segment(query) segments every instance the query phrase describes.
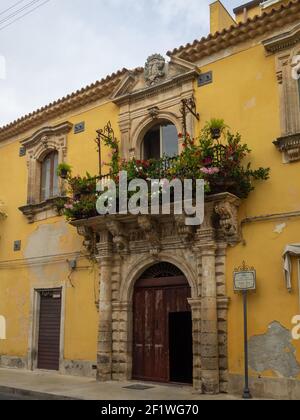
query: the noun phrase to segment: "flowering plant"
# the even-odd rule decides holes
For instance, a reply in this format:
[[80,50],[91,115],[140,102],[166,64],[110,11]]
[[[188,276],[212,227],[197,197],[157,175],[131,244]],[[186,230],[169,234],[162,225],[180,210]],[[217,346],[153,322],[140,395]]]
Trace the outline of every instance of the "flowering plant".
[[[113,138],[108,138],[106,144],[112,151],[112,161],[110,165],[110,177],[117,183],[117,193],[119,188],[119,171],[126,171],[128,182],[137,179],[143,179],[147,181],[165,179],[170,181],[175,178],[196,180],[202,178],[205,182],[205,194],[213,194],[225,192],[231,193],[241,198],[246,198],[254,188],[254,181],[269,179],[270,168],[260,168],[253,170],[250,163],[244,164],[245,159],[249,157],[251,152],[247,144],[243,143],[240,134],[232,134],[222,120],[215,120],[211,123],[207,123],[197,139],[193,138],[188,134],[179,134],[179,139],[182,144],[182,152],[177,156],[173,158],[164,157],[160,159],[140,160],[134,158],[130,160],[120,159],[118,142]],[[58,203],[58,207],[68,219],[76,219],[93,217],[97,215],[96,206],[98,195],[96,189],[98,177],[93,177],[88,173],[84,176],[68,177],[70,198],[63,202]],[[220,136],[216,137],[216,129],[220,130]]]

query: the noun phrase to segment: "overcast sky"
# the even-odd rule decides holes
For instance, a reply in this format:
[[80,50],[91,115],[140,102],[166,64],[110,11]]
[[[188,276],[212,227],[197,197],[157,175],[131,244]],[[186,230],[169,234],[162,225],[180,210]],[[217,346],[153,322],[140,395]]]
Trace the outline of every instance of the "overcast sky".
[[[22,19],[7,28],[1,29],[9,21],[3,22],[7,15],[15,10],[2,14],[4,10],[15,4],[18,0],[0,0],[0,125],[5,124],[48,103],[97,80],[123,67],[132,68],[143,65],[150,54],[159,52],[164,55],[169,50],[208,34],[209,30],[209,0],[52,0]],[[230,10],[244,2],[241,0],[223,0],[224,5]],[[6,77],[3,81],[3,56],[6,63]],[[24,6],[32,0],[23,0],[17,8]],[[39,4],[45,0],[35,0]]]

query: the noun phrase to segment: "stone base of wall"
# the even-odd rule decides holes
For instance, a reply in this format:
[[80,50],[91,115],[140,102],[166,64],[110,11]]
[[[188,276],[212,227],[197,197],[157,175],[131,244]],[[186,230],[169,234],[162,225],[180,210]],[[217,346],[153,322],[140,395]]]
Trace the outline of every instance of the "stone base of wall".
[[27,369],[27,360],[28,359],[19,357],[11,356],[0,356],[0,367],[3,368],[23,369]]
[[[57,373],[64,375],[84,377],[96,378],[97,370],[97,362],[87,361],[65,360]],[[28,367],[27,358],[16,357],[12,356],[0,356],[0,368],[15,369],[21,369],[25,370],[29,368]]]
[[84,377],[96,378],[97,370],[97,362],[83,361],[69,360],[65,360],[62,367],[61,368],[61,373],[66,375]]
[[[252,377],[250,379],[250,387],[253,397],[260,398],[272,399],[285,400],[300,400],[300,380],[289,379],[283,378],[268,378],[264,377],[260,378]],[[229,393],[242,395],[243,391],[244,383],[244,377],[241,375],[229,374]]]

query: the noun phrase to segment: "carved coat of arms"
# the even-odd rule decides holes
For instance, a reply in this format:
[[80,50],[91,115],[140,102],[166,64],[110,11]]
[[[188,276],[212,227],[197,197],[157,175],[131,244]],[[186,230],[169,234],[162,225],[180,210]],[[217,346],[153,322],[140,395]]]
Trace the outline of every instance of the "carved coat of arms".
[[156,54],[149,57],[145,65],[145,77],[146,83],[150,86],[160,82],[160,81],[165,75],[165,66],[166,62],[164,57],[158,54]]

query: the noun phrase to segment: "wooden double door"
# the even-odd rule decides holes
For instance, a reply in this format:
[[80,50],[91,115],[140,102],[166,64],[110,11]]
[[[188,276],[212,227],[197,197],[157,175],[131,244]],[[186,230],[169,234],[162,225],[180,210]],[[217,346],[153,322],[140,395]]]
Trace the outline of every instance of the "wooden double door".
[[135,286],[133,305],[134,318],[133,327],[133,379],[146,381],[184,383],[192,383],[192,368],[193,362],[192,339],[192,325],[191,310],[188,300],[191,296],[191,290],[184,275],[174,277],[165,277],[149,279],[141,279]]

